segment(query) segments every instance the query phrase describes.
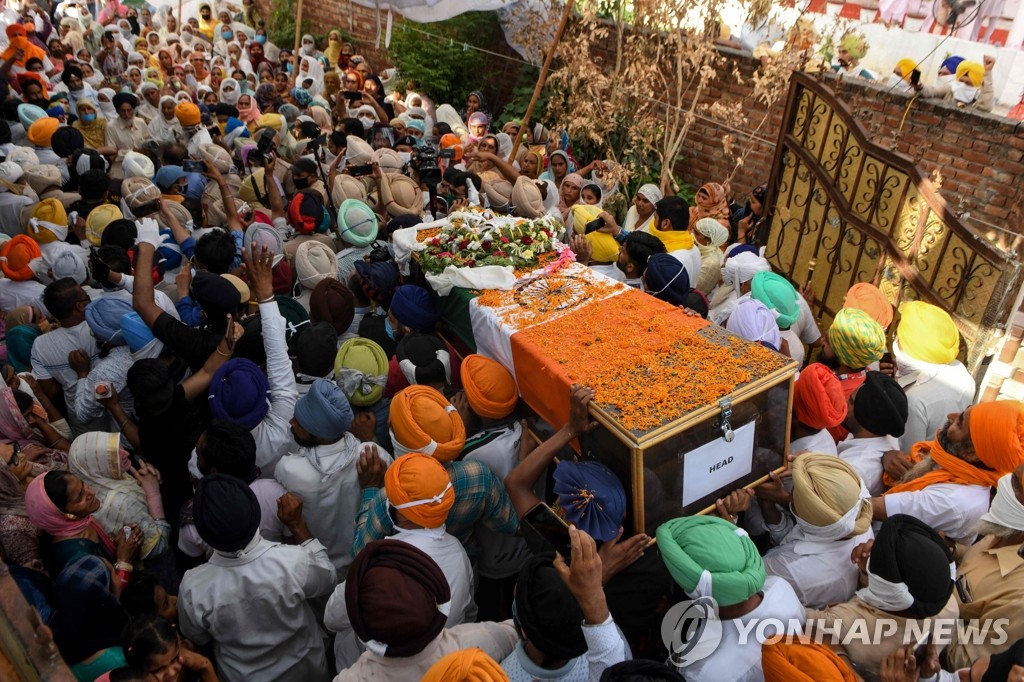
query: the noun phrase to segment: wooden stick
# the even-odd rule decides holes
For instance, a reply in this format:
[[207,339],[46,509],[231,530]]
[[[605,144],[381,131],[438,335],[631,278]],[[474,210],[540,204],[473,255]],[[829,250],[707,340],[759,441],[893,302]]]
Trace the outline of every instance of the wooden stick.
[[300,74],[299,67],[299,51],[301,39],[301,29],[303,9],[303,0],[297,0],[297,9],[295,35],[293,54],[293,77],[297,86],[299,83],[298,79]]
[[[510,162],[514,160],[520,146],[523,133],[528,129],[529,123],[540,94],[544,86],[549,68],[555,54],[556,48],[560,41],[565,29],[575,0],[567,0],[559,25],[542,67],[529,105],[520,127],[520,133],[516,138],[513,148],[507,160]],[[543,169],[538,169],[539,174]]]
[[182,26],[183,22],[182,9],[182,0],[178,0],[178,12],[176,16],[178,33],[180,36],[182,33]]

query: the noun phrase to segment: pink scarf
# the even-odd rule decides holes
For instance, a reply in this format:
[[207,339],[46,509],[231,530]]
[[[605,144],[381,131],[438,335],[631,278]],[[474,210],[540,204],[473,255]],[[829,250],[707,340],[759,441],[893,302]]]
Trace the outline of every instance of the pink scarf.
[[35,477],[26,489],[25,498],[25,506],[28,518],[34,526],[56,538],[72,537],[79,534],[89,527],[93,528],[105,548],[111,556],[116,556],[116,548],[111,539],[91,515],[81,518],[70,518],[58,509],[48,496],[44,487],[44,479],[51,472]]

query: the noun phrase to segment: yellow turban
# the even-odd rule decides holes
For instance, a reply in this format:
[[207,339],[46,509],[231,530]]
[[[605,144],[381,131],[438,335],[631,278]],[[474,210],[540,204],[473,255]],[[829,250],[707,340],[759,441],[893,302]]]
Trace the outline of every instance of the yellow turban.
[[925,362],[935,364],[948,364],[955,360],[959,352],[960,342],[959,333],[950,315],[939,307],[920,301],[910,301],[900,306],[901,319],[897,331],[897,337],[900,348],[913,358]]
[[395,453],[420,452],[431,455],[443,462],[454,460],[463,450],[466,438],[465,428],[459,413],[438,390],[423,385],[413,385],[401,391],[393,397],[390,408],[389,421]]
[[45,117],[37,120],[31,124],[27,132],[27,136],[30,142],[38,147],[49,147],[53,135],[60,126],[58,119],[50,117]]
[[908,78],[914,69],[917,68],[916,63],[911,59],[905,58],[897,61],[895,68],[899,71],[903,78]]
[[473,648],[454,652],[443,657],[434,664],[421,679],[421,682],[508,682],[509,678],[499,664],[481,649]]
[[86,235],[90,244],[94,246],[100,246],[103,232],[111,222],[122,219],[123,215],[118,206],[111,204],[101,204],[92,210],[86,220]]
[[956,73],[956,80],[960,81],[965,75],[969,76],[969,80],[974,87],[980,87],[983,81],[985,70],[983,65],[976,62],[964,61],[957,66]]
[[257,119],[256,126],[257,128],[268,127],[279,133],[281,132],[283,125],[283,118],[280,114],[274,113],[264,113]]
[[504,419],[514,410],[518,399],[517,386],[511,373],[497,361],[478,354],[472,354],[465,357],[461,366],[461,377],[469,404],[475,413],[484,418],[493,420]]
[[858,370],[882,358],[886,348],[885,333],[880,324],[864,311],[854,308],[843,308],[836,315],[827,335],[829,344],[841,363],[851,369]]
[[41,244],[63,241],[68,237],[68,220],[65,208],[57,199],[50,198],[41,201],[34,208],[26,233]]
[[420,453],[410,453],[396,459],[388,468],[385,475],[384,486],[388,501],[409,520],[426,528],[437,528],[443,525],[455,500],[455,495],[449,474],[441,463],[428,455]]

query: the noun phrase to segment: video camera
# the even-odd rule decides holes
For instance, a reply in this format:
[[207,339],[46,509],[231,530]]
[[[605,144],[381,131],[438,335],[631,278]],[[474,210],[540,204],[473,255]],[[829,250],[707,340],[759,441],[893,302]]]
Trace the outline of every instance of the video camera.
[[442,174],[437,159],[454,159],[455,149],[444,149],[440,150],[432,144],[426,143],[421,146],[413,149],[410,165],[418,174],[420,182],[430,187],[435,187],[442,181]]

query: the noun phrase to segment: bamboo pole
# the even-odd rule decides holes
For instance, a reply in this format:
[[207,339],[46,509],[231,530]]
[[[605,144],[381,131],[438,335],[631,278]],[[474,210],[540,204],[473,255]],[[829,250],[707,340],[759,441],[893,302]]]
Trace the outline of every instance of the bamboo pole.
[[177,31],[180,37],[182,33],[182,27],[184,22],[182,14],[182,0],[178,0],[178,12],[176,16],[177,26]]
[[299,70],[299,51],[301,39],[303,6],[303,0],[297,0],[297,9],[294,44],[292,59],[293,59],[293,76],[298,86]]
[[514,160],[520,146],[523,134],[527,129],[537,101],[546,81],[547,75],[557,47],[565,30],[575,0],[566,0],[566,4],[559,24],[541,70],[529,105],[520,127],[520,133],[516,138],[513,148],[508,159],[509,163]]

